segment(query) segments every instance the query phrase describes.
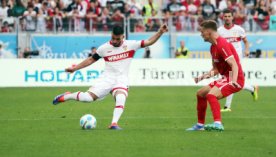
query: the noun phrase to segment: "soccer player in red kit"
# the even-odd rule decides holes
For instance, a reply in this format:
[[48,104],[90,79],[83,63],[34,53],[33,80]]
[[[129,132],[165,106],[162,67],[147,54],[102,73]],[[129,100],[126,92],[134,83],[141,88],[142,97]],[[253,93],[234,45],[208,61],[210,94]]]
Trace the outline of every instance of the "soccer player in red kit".
[[[212,60],[213,68],[207,73],[194,79],[196,83],[202,80],[220,74],[222,78],[213,82],[206,86],[201,88],[197,93],[197,112],[198,120],[197,124],[192,127],[187,129],[187,131],[208,130],[212,130],[223,131],[224,129],[221,119],[220,105],[218,100],[228,96],[239,91],[243,88],[244,84],[244,77],[242,68],[239,59],[238,55],[235,49],[232,44],[227,42],[227,40],[218,35],[217,28],[217,22],[210,20],[208,20],[201,23],[201,35],[204,40],[212,44],[210,49]],[[214,123],[205,125],[205,118],[207,106],[207,101],[210,105],[211,109],[213,115]]]

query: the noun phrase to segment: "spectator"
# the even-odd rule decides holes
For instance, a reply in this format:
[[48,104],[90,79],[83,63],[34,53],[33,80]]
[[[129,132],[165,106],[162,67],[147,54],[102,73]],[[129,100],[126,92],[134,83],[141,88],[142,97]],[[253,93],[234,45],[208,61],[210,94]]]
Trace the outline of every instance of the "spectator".
[[238,3],[238,9],[235,10],[234,15],[234,23],[238,25],[243,25],[245,23],[246,19],[246,10],[244,6],[242,1]]
[[25,23],[25,30],[28,31],[35,31],[36,29],[36,11],[35,13],[34,9],[32,5],[29,5],[26,11],[25,11],[23,15]]
[[0,20],[3,19],[7,18],[8,17],[8,13],[9,7],[7,5],[6,0],[1,0],[0,15]]
[[153,17],[157,14],[158,10],[157,6],[154,2],[153,4],[153,0],[148,0],[148,4],[144,5],[142,11],[142,16],[147,17]]
[[[171,0],[171,4],[170,2],[167,6],[167,10],[172,14],[170,15],[174,15],[181,9],[179,8],[183,5],[180,3],[176,1],[178,0]],[[183,7],[185,7],[184,5]]]
[[215,8],[214,5],[211,4],[210,0],[204,0],[204,3],[202,5],[202,11],[203,19],[206,20],[215,20],[216,18]]
[[112,21],[113,21],[113,25],[118,25],[122,26],[123,24],[124,18],[125,18],[124,14],[122,14],[120,9],[116,9],[114,13],[111,17]]
[[218,8],[220,11],[224,11],[222,10],[227,9],[227,1],[229,0],[221,0],[219,3]]
[[55,7],[53,14],[53,21],[55,25],[55,27],[54,25],[56,31],[62,31],[63,29],[63,21],[64,15],[62,11],[59,11],[61,10],[57,7]]
[[107,3],[110,3],[111,8],[114,13],[118,8],[122,14],[126,13],[124,12],[125,8],[125,4],[124,1],[120,0],[114,0],[110,2]]
[[276,15],[276,0],[272,0],[271,4],[270,5],[271,11],[271,15]]
[[144,25],[142,20],[140,20],[142,19],[138,20],[136,24],[135,23],[134,32],[145,32],[146,31],[146,27]]
[[26,9],[21,0],[16,0],[16,2],[14,6],[12,8],[12,16],[17,17],[18,17],[22,16]]
[[101,30],[106,31],[108,31],[110,26],[109,25],[111,22],[111,17],[109,13],[109,10],[107,8],[103,8],[102,14],[101,15],[98,20],[99,20]]
[[185,29],[187,28],[188,20],[187,22],[188,18],[187,20],[188,17],[186,13],[186,8],[183,6],[181,6],[178,13],[177,12],[177,17],[175,19],[175,23],[176,31],[186,30]]
[[149,47],[146,47],[144,48],[145,52],[143,58],[151,58],[150,53],[151,55],[151,51]]
[[132,11],[136,18],[137,17],[141,16],[142,7],[140,3],[136,2],[136,0],[129,0],[128,3],[131,11],[131,13]]
[[185,47],[185,42],[184,41],[180,41],[180,47],[176,50],[175,55],[176,58],[188,58],[189,53],[190,53],[187,47]]
[[45,33],[46,31],[46,20],[45,22],[46,18],[46,17],[45,13],[44,15],[42,9],[40,9],[38,10],[37,19],[37,25],[36,29],[37,27],[36,32],[38,32]]
[[99,17],[101,13],[101,8],[98,2],[99,1],[91,1],[90,3],[90,7],[87,11],[86,18],[86,28],[89,32],[91,28],[93,30],[99,29],[97,27],[98,16]]
[[1,26],[1,31],[2,33],[6,33],[11,32],[11,30],[8,23],[6,21],[2,23],[4,24]]
[[84,17],[86,13],[86,6],[84,7],[81,2],[81,0],[73,0],[75,1],[71,3],[66,10],[67,10],[68,14],[66,15],[70,18],[72,25],[73,23],[74,29],[75,32],[83,31],[84,29],[84,24],[85,26],[84,19],[85,21]]
[[269,26],[269,9],[264,0],[260,0],[257,4],[255,13],[254,15],[254,19],[261,28],[263,30],[268,30]]

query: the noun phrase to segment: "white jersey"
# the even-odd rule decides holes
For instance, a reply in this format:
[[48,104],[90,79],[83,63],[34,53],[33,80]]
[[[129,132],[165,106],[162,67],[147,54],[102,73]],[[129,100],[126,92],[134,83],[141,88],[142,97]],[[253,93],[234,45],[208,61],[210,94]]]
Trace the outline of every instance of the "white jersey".
[[105,69],[102,75],[102,77],[106,77],[110,78],[115,81],[126,84],[128,84],[128,75],[130,64],[134,55],[136,50],[142,47],[144,47],[144,41],[126,40],[124,40],[120,47],[115,47],[109,42],[108,42],[100,46],[97,50],[97,54],[105,60]]
[[219,35],[226,39],[229,43],[233,43],[232,44],[236,50],[236,51],[241,59],[242,57],[242,47],[241,40],[246,37],[245,32],[245,30],[241,27],[237,25],[234,24],[232,27],[228,28],[227,28],[224,26],[220,26],[218,29],[218,31]]

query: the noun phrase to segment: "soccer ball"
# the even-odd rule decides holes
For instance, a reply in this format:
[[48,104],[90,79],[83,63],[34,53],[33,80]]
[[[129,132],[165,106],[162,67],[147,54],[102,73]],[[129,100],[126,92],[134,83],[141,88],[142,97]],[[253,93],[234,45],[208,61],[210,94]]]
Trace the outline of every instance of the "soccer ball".
[[91,114],[87,114],[83,116],[80,118],[80,126],[84,129],[92,129],[96,128],[96,124],[97,124],[96,118],[92,115]]

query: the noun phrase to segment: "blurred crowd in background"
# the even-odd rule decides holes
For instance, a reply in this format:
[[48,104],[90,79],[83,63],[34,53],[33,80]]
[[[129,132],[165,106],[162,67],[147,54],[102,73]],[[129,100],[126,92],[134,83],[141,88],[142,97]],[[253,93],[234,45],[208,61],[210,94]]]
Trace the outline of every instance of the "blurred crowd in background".
[[109,31],[114,24],[124,25],[128,28],[130,32],[145,32],[156,31],[159,27],[161,23],[171,21],[171,29],[174,31],[197,31],[199,23],[206,19],[216,20],[220,24],[222,24],[222,10],[227,8],[232,10],[234,14],[234,23],[242,26],[248,31],[265,31],[269,30],[269,23],[270,17],[276,15],[276,0],[123,0],[36,0],[1,0],[0,15],[0,22],[1,32],[13,32],[17,31],[40,32],[42,33],[51,31],[62,32],[72,31],[76,32],[97,31]]

